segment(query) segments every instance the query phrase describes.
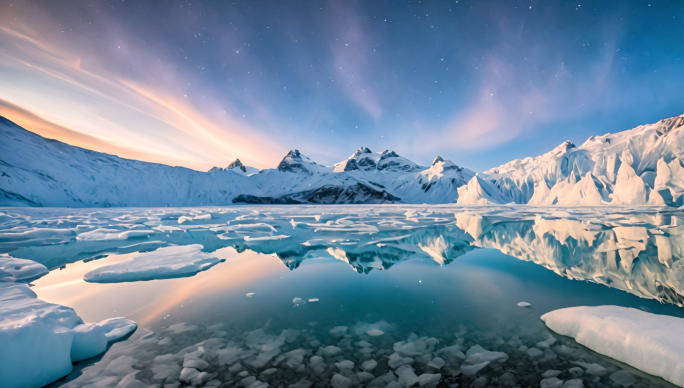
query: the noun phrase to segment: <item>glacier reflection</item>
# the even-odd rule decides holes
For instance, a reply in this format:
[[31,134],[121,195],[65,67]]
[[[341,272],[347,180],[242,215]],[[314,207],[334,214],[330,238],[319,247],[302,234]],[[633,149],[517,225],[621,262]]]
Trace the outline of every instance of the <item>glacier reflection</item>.
[[316,257],[331,257],[344,261],[359,273],[388,269],[400,262],[411,259],[427,259],[443,266],[476,248],[494,248],[508,255],[541,265],[566,278],[595,282],[640,296],[682,306],[684,302],[684,271],[681,264],[683,256],[684,212],[670,208],[586,208],[566,209],[517,206],[483,207],[435,206],[386,206],[285,207],[173,208],[92,210],[84,209],[7,209],[0,214],[0,252],[42,263],[52,269],[75,261],[96,259],[110,255],[153,250],[170,245],[202,244],[206,253],[233,246],[239,253],[248,250],[265,254],[275,254],[290,269],[296,269],[305,260]]

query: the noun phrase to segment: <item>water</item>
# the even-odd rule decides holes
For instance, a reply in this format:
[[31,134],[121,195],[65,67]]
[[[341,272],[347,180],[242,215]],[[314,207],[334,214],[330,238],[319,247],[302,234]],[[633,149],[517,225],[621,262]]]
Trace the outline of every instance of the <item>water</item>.
[[[592,352],[571,340],[551,333],[539,318],[546,312],[570,306],[617,305],[682,317],[682,276],[678,277],[682,229],[681,212],[649,209],[566,209],[533,209],[522,207],[477,208],[400,206],[346,207],[292,207],[80,210],[66,209],[53,210],[9,209],[0,218],[6,231],[0,240],[0,248],[11,255],[41,261],[55,270],[34,282],[33,290],[44,300],[73,307],[87,323],[121,315],[139,322],[138,332],[114,345],[101,357],[77,363],[73,373],[52,386],[86,386],[97,381],[106,386],[178,386],[183,360],[201,359],[203,375],[191,380],[198,386],[259,386],[259,380],[274,386],[330,386],[334,374],[340,374],[334,385],[379,386],[413,382],[413,375],[395,364],[398,358],[411,358],[413,371],[428,386],[539,386],[544,371],[557,370],[561,381],[579,377],[587,387],[622,387],[609,377],[622,368],[635,378],[635,387],[672,385]],[[96,268],[128,260],[138,252],[198,243],[224,262],[191,277],[140,282],[101,284],[83,282],[83,275]],[[475,345],[506,355],[471,375],[463,355]],[[128,239],[110,238],[88,241],[78,236],[97,229],[152,231],[149,235]],[[578,360],[603,365],[608,371],[604,376],[575,375]],[[378,362],[368,375],[360,365],[371,359]],[[537,346],[545,353],[533,359],[525,349]],[[352,370],[334,365],[344,360],[355,362]],[[554,337],[548,350],[537,344]],[[530,308],[516,306],[520,301],[530,302]]]

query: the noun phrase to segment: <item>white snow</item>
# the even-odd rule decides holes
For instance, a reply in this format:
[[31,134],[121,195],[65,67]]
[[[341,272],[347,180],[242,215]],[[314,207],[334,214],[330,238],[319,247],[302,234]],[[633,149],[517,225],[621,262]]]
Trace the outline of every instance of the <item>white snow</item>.
[[[647,373],[658,376],[679,386],[684,386],[684,319],[670,316],[652,314],[637,309],[614,306],[600,306],[596,307],[575,307],[555,310],[540,317],[550,329],[562,335],[573,337],[579,343],[595,351],[630,365]],[[596,375],[606,374],[590,364],[580,364],[588,373]]]
[[152,252],[136,253],[132,260],[101,267],[86,273],[83,277],[85,281],[96,283],[110,283],[140,281],[191,276],[208,269],[222,261],[210,254],[202,252],[203,246],[198,244],[182,246],[175,246],[160,248]]
[[[237,160],[227,168],[215,168],[207,172],[124,159],[47,140],[0,117],[0,152],[7,167],[0,180],[0,189],[7,193],[0,201],[0,205],[78,207],[231,205],[234,200],[239,203],[456,203],[469,205],[517,203],[535,205],[587,206],[610,205],[684,205],[684,169],[680,161],[684,160],[684,115],[614,134],[592,137],[579,147],[567,141],[546,154],[512,161],[479,174],[438,157],[429,167],[415,163],[390,150],[375,153],[363,146],[346,160],[331,166],[321,166],[297,150],[290,151],[275,169],[258,170],[244,166]],[[143,237],[145,231],[102,231],[97,237],[103,239]],[[211,221],[211,215],[204,214],[194,216],[184,215],[178,218],[179,224]],[[92,239],[96,236],[82,235],[79,239]]]
[[593,206],[600,205],[667,205],[679,206],[683,205],[684,181],[684,171],[681,164],[684,148],[684,115],[613,134],[591,137],[578,148],[568,140],[549,152],[539,156],[515,160],[484,172],[483,179],[493,180],[505,195],[511,196],[516,203],[535,205]]
[[28,281],[36,279],[48,273],[48,269],[43,265],[32,260],[28,260],[12,257],[7,254],[0,254],[0,271],[4,271],[12,275],[17,281]]
[[502,193],[491,183],[478,176],[474,176],[467,184],[458,188],[458,204],[476,205],[497,204],[503,204],[512,202],[512,199],[507,197]]
[[96,356],[106,350],[107,343],[118,339],[134,330],[138,326],[133,322],[124,318],[120,318],[87,325],[77,316],[73,309],[39,300],[27,285],[13,282],[0,282],[0,372],[3,387],[12,388],[39,388],[70,373],[72,369],[72,362]]

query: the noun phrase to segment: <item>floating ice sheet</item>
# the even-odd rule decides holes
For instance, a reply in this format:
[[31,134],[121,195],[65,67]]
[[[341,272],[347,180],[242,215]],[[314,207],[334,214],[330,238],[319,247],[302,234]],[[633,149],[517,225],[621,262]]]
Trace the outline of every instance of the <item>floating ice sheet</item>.
[[[663,378],[680,386],[684,386],[684,319],[675,317],[651,314],[637,309],[614,306],[600,306],[596,307],[573,307],[553,311],[542,316],[543,320],[549,328],[560,334],[572,337],[578,342],[597,352],[633,366],[643,371]],[[606,374],[605,369],[597,365],[577,363],[591,373],[597,375]],[[618,375],[616,380],[623,380]]]
[[84,281],[98,283],[113,283],[175,278],[191,276],[208,269],[222,261],[223,260],[201,251],[204,246],[197,244],[183,246],[175,246],[163,248],[147,253],[139,253],[131,260],[120,263],[98,268],[89,272],[84,275]]

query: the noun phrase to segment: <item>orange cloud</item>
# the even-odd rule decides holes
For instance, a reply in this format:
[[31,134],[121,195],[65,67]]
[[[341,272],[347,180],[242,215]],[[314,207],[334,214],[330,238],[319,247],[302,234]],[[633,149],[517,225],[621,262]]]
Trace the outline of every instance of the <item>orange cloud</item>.
[[[46,138],[58,140],[71,145],[87,149],[114,155],[124,158],[139,160],[156,163],[170,163],[168,155],[161,155],[150,152],[145,152],[117,145],[93,136],[79,132],[73,129],[48,120],[36,114],[2,99],[0,99],[0,115],[12,121],[27,130]],[[176,160],[171,163],[182,163],[182,160]]]
[[13,28],[0,27],[0,46],[7,49],[0,53],[0,97],[3,115],[35,133],[81,147],[144,161],[183,166],[204,171],[215,165],[222,166],[237,158],[255,167],[266,168],[274,166],[284,151],[280,145],[240,120],[232,117],[217,102],[203,99],[199,105],[178,88],[180,75],[164,66],[147,70],[156,75],[154,84],[135,82],[119,75],[108,72],[94,61],[85,64],[77,53],[54,42],[47,44],[43,34],[19,24]]

